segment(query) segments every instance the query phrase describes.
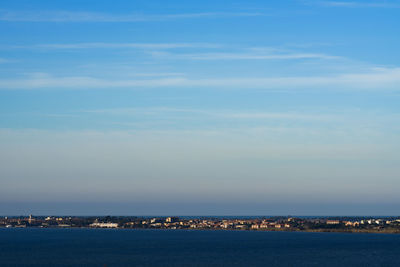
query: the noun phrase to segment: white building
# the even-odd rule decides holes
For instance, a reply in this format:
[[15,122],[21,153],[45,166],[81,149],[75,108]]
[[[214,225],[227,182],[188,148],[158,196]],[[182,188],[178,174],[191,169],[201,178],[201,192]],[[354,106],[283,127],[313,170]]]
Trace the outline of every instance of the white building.
[[90,227],[101,228],[116,228],[118,227],[118,223],[108,223],[100,222],[96,222],[91,224],[90,223]]

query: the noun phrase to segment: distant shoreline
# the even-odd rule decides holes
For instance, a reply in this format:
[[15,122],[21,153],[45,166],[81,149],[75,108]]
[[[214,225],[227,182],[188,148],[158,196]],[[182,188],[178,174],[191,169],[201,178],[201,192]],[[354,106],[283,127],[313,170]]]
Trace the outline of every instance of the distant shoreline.
[[236,218],[225,219],[219,218],[193,218],[191,219],[179,217],[155,217],[151,218],[131,217],[117,217],[113,216],[97,217],[66,217],[46,216],[48,217],[28,215],[30,216],[12,217],[8,217],[0,218],[0,227],[5,228],[34,228],[69,229],[76,228],[99,229],[165,229],[176,230],[180,229],[185,230],[219,230],[242,231],[265,231],[276,232],[280,231],[301,232],[326,232],[349,233],[381,233],[396,234],[400,233],[400,217],[390,218],[313,218],[308,219],[292,217],[281,217],[259,218],[248,219]]

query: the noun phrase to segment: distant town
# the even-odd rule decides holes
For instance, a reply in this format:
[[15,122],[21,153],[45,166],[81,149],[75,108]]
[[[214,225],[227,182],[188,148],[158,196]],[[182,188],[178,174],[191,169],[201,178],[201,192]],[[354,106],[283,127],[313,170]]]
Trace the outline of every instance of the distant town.
[[400,217],[375,218],[369,217],[276,217],[241,218],[203,217],[196,218],[192,217],[148,217],[114,216],[93,217],[73,216],[36,216],[30,215],[26,216],[0,217],[0,228],[24,228],[28,227],[45,228],[106,228],[129,229],[171,229],[216,230],[238,230],[261,231],[297,231],[320,232],[363,232],[400,233]]

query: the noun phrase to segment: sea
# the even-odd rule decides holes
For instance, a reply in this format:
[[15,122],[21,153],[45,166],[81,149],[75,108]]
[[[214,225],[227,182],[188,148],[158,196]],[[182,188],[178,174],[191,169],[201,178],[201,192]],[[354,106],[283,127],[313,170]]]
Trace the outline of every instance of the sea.
[[0,228],[0,266],[143,266],[297,266],[400,266],[400,234],[346,233],[273,232],[256,231],[193,230],[145,230],[111,229],[51,229],[29,228],[21,229],[11,228]]

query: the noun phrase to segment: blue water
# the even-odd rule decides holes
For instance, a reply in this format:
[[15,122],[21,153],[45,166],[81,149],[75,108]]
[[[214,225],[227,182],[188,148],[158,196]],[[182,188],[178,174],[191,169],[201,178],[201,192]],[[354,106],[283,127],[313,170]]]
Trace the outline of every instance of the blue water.
[[117,230],[83,229],[4,229],[0,230],[0,266],[168,266],[325,266],[400,266],[400,235],[382,234],[311,233],[289,232],[218,231],[178,230]]

